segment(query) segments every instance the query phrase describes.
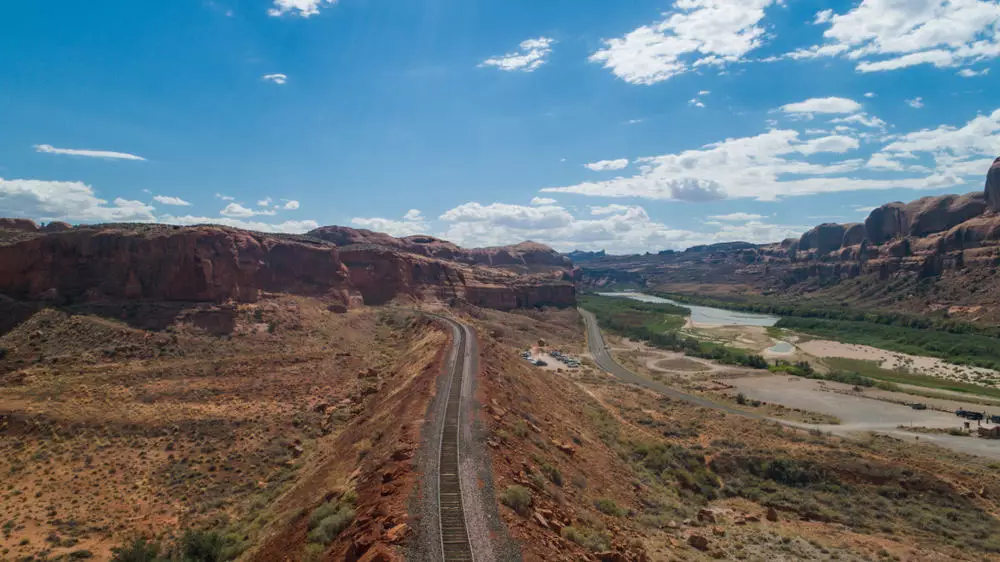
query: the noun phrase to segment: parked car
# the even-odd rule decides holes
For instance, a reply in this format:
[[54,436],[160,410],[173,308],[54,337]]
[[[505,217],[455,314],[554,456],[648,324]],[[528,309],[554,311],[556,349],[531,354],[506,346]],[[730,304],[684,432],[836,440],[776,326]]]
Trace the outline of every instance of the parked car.
[[911,408],[915,410],[925,410],[927,409],[927,405],[922,403],[911,403]]

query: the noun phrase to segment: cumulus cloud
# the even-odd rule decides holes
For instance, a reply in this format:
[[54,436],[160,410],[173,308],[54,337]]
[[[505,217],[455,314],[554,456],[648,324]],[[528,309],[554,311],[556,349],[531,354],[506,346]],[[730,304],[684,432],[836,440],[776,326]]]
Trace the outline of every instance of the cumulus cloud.
[[[972,164],[962,167],[940,155],[933,155],[937,169],[923,177],[869,177],[852,175],[867,169],[865,156],[852,154],[860,148],[859,135],[829,134],[807,137],[793,129],[773,129],[755,136],[729,139],[684,152],[636,159],[638,172],[633,175],[601,181],[590,181],[573,185],[542,188],[543,193],[571,193],[590,196],[619,198],[634,197],[657,200],[704,201],[725,198],[751,198],[766,200],[823,193],[899,188],[918,189],[944,188],[961,185],[977,173]],[[973,127],[980,136],[962,133],[962,143],[995,144],[996,135],[987,132],[996,124],[991,120],[988,127],[974,119]],[[948,128],[931,135],[933,141],[911,151],[933,153],[932,142],[947,142]],[[903,142],[916,143],[920,135],[896,136],[896,146]],[[855,120],[876,124],[870,116],[861,116]],[[911,167],[907,171],[928,171],[921,168]]]
[[286,74],[276,73],[274,74],[267,74],[262,76],[263,80],[271,82],[278,85],[282,85],[286,84],[288,78]]
[[828,26],[824,33],[825,43],[790,53],[791,58],[812,58],[826,56],[840,56],[859,61],[856,67],[859,72],[889,71],[919,65],[928,64],[939,68],[965,65],[986,59],[995,58],[1000,52],[1000,3],[989,0],[928,0],[914,1],[864,0],[843,14],[835,14],[830,9],[817,13],[815,20],[817,24]]
[[299,209],[300,205],[299,201],[295,200],[283,200],[285,204],[281,207],[285,210],[295,210]]
[[189,206],[192,204],[187,201],[177,197],[160,195],[153,196],[155,202],[165,205],[176,206]]
[[267,12],[271,16],[277,17],[287,14],[297,15],[306,18],[318,14],[321,7],[335,4],[338,0],[273,0],[273,7]]
[[235,197],[230,196],[222,194],[217,192],[216,194],[215,192],[215,197],[221,200],[228,201],[234,201]]
[[971,69],[963,69],[956,73],[961,77],[970,78],[980,76],[984,76],[988,75],[990,68],[985,68],[979,71],[975,71]]
[[273,201],[271,197],[265,197],[264,199],[260,200],[257,201],[257,205],[261,207],[266,207],[270,206]]
[[169,224],[184,225],[211,224],[262,232],[269,232],[295,234],[301,234],[320,227],[315,220],[285,221],[278,223],[270,223],[255,221],[249,221],[236,218],[220,217],[212,217],[188,215],[181,216],[165,215],[158,218],[158,222]]
[[229,203],[225,208],[220,211],[220,214],[226,217],[237,218],[243,218],[261,215],[276,215],[275,211],[269,210],[255,210],[236,203]]
[[401,220],[375,217],[368,218],[362,217],[351,218],[351,223],[359,227],[378,232],[386,233],[397,237],[428,233],[430,229],[429,223],[421,211],[417,209],[410,209],[403,216]]
[[556,42],[552,39],[545,37],[525,40],[519,44],[519,51],[488,59],[481,63],[480,67],[494,67],[506,71],[513,71],[532,72],[545,63],[548,56],[552,50],[552,45]]
[[34,145],[37,152],[61,155],[65,155],[96,158],[144,161],[145,158],[133,154],[120,152],[99,150],[57,148],[47,144]]
[[533,197],[530,203],[532,205],[551,205],[557,203],[555,199],[544,197]]
[[155,222],[154,207],[139,201],[117,198],[111,203],[97,196],[91,187],[81,182],[65,181],[51,181],[31,179],[18,179],[6,180],[0,177],[0,216],[27,217],[45,221],[60,220],[71,222]]
[[708,218],[720,221],[744,222],[766,218],[763,215],[740,212],[735,212],[733,213],[718,215],[712,215]]
[[743,240],[754,242],[772,242],[803,232],[805,227],[773,225],[751,220],[743,224],[719,224],[717,230],[706,229],[698,232],[671,227],[650,217],[643,207],[634,205],[612,205],[590,208],[590,215],[585,218],[577,217],[561,206],[550,206],[543,209],[499,203],[485,204],[471,202],[442,213],[441,219],[449,224],[441,237],[466,246],[493,246],[533,240],[550,245],[560,251],[581,250],[606,250],[612,253],[634,253],[667,249],[681,249],[694,245],[726,241]]
[[781,111],[791,114],[844,114],[857,112],[861,109],[861,105],[857,101],[839,97],[827,97],[825,98],[813,98],[800,102],[792,103],[781,106]]
[[831,119],[829,123],[838,124],[858,125],[870,128],[874,128],[882,130],[886,129],[888,125],[885,121],[875,116],[871,116],[864,112],[863,112],[852,115]]
[[635,29],[620,38],[605,39],[603,48],[591,55],[590,60],[610,70],[619,78],[631,84],[649,85],[661,82],[700,66],[719,66],[744,60],[744,55],[762,45],[766,32],[761,23],[765,15],[765,9],[774,4],[774,0],[677,0],[662,20]]
[[864,95],[864,97],[868,98],[872,98],[876,97],[876,94],[872,92],[866,92]]
[[604,160],[590,163],[583,165],[587,168],[593,171],[602,171],[621,170],[628,166],[630,160],[626,159],[616,159],[614,160]]
[[913,99],[909,99],[905,100],[906,104],[913,108],[918,109],[922,108],[924,106],[923,97],[917,97]]

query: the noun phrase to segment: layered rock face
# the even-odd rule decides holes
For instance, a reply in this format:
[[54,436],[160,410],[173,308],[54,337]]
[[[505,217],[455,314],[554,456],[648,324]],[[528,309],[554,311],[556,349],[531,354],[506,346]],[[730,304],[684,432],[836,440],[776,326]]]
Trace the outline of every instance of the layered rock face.
[[529,241],[512,246],[466,249],[444,240],[424,235],[395,238],[387,234],[338,226],[328,226],[313,230],[307,235],[331,242],[339,247],[373,245],[428,257],[469,264],[495,267],[506,266],[537,266],[553,268],[568,268],[573,266],[571,261],[547,246]]
[[[338,245],[310,237],[276,236],[221,227],[175,227],[163,225],[113,225],[73,228],[63,223],[51,223],[41,230],[31,221],[4,219],[0,224],[0,251],[0,294],[24,301],[47,301],[59,304],[106,299],[131,299],[216,302],[256,302],[266,292],[299,294],[333,299],[343,309],[360,304],[381,304],[400,298],[472,303],[497,308],[575,305],[575,289],[569,269],[537,274],[520,274],[426,255],[473,255],[445,241],[421,242],[330,226],[344,240],[367,242]],[[497,255],[524,264],[548,260],[552,249],[530,243]],[[440,251],[422,253],[405,251],[409,247],[436,246]]]
[[113,298],[220,302],[232,299],[241,302],[255,302],[263,290],[333,297],[347,304],[352,291],[348,283],[348,272],[334,248],[280,240],[235,230],[210,227],[183,228],[161,227],[143,230],[83,228],[39,236],[22,242],[0,246],[0,292],[22,300],[49,300],[60,302]]

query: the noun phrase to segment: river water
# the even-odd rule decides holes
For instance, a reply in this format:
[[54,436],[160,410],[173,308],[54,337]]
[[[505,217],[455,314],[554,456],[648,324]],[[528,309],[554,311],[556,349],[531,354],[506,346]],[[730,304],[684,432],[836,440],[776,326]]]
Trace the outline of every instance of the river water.
[[668,299],[642,293],[628,292],[606,292],[598,294],[604,296],[629,298],[643,302],[672,304],[685,307],[691,310],[691,319],[695,324],[733,326],[756,326],[769,327],[773,326],[778,322],[779,318],[775,316],[740,312],[710,307],[681,303]]

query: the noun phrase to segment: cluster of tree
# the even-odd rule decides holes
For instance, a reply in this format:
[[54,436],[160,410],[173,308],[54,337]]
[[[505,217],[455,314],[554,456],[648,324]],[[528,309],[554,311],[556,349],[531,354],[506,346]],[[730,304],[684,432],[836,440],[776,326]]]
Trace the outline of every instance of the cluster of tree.
[[620,335],[633,339],[645,341],[654,346],[724,363],[760,369],[768,369],[768,363],[761,355],[749,353],[742,350],[702,341],[682,334],[677,331],[684,322],[672,322],[663,316],[677,315],[678,310],[686,315],[690,313],[688,309],[668,304],[651,304],[632,301],[618,303],[609,301],[627,301],[619,298],[587,296],[581,300],[581,306],[595,314],[602,327]]

